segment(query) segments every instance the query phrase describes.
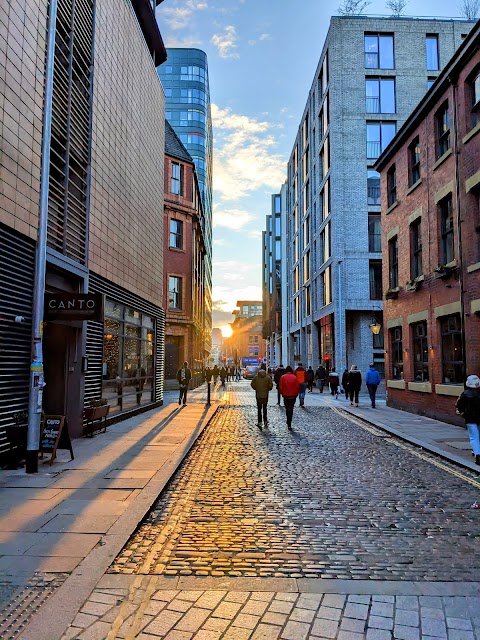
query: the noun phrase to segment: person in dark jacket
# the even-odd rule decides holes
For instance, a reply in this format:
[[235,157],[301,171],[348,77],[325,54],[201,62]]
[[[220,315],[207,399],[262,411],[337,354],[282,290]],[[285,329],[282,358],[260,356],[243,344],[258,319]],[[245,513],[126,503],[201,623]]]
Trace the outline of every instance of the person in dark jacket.
[[349,391],[350,403],[353,407],[354,401],[357,408],[359,405],[359,392],[361,388],[362,382],[362,378],[361,373],[358,369],[357,365],[352,365],[350,369],[349,376]]
[[251,387],[256,391],[256,397],[258,416],[257,425],[261,430],[262,424],[262,413],[263,415],[263,422],[265,427],[268,427],[267,410],[269,392],[273,387],[273,383],[271,378],[264,369],[260,369],[251,382]]
[[219,369],[217,365],[215,364],[213,368],[213,382],[216,383],[219,375]]
[[274,381],[276,385],[277,391],[277,404],[280,405],[281,403],[281,396],[279,384],[280,384],[280,379],[284,374],[286,370],[285,369],[283,365],[284,364],[280,364],[275,371],[274,376]]
[[338,388],[340,383],[339,374],[335,371],[334,370],[329,372],[328,382],[330,387],[331,395],[335,397],[335,399],[338,399]]
[[280,391],[283,397],[286,411],[287,428],[291,431],[292,427],[293,410],[296,399],[300,391],[300,384],[298,381],[297,376],[293,373],[293,369],[289,366],[287,366],[284,374],[280,379]]
[[181,404],[186,405],[187,401],[187,394],[189,383],[191,379],[192,375],[191,371],[188,366],[188,362],[186,360],[182,366],[177,372],[176,378],[179,383],[179,389],[180,391],[178,404]]
[[311,366],[309,366],[306,372],[306,376],[307,386],[308,391],[310,394],[313,390],[313,389],[315,374]]
[[346,368],[342,374],[341,385],[345,394],[345,399],[348,400],[349,394],[348,386],[349,376],[348,368]]
[[475,460],[475,464],[480,466],[480,378],[476,375],[469,375],[466,381],[466,389],[457,400],[456,407],[457,411],[464,417],[469,435],[470,442]]
[[325,385],[326,375],[326,370],[324,366],[323,365],[319,365],[315,373],[315,378],[319,383],[319,387],[320,393],[323,393],[323,389]]
[[227,368],[226,370],[225,366],[222,366],[219,373],[221,381],[222,386],[225,387],[225,382],[227,378]]
[[369,369],[366,374],[365,382],[370,396],[372,408],[375,408],[375,400],[376,392],[381,380],[380,375],[375,366],[372,362]]

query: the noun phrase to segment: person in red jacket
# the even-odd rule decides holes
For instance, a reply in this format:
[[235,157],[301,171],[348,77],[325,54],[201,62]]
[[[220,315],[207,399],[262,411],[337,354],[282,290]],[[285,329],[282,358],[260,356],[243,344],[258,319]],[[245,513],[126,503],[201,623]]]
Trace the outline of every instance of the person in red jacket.
[[280,393],[282,394],[286,411],[287,426],[290,431],[292,427],[293,410],[296,399],[300,391],[300,385],[296,376],[293,372],[293,369],[289,366],[287,366],[285,372],[280,379],[279,383]]

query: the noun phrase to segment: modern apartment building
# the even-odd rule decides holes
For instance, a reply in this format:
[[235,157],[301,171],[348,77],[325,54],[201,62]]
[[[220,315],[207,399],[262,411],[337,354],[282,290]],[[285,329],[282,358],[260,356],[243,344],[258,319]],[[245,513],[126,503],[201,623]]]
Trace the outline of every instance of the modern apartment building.
[[204,214],[203,222],[206,253],[205,264],[205,280],[206,334],[208,338],[204,349],[208,355],[211,351],[212,304],[212,147],[213,143],[211,117],[208,66],[207,56],[203,51],[193,48],[167,48],[168,62],[157,69],[165,92],[166,108],[166,118],[193,159],[196,168],[203,206]]
[[283,324],[282,319],[286,314],[286,287],[281,285],[286,282],[286,243],[282,241],[282,235],[286,227],[286,198],[287,188],[285,183],[280,192],[271,196],[271,213],[266,218],[266,230],[262,234],[262,270],[263,274],[262,287],[263,313],[263,336],[266,341],[266,355],[268,367],[276,367],[283,363],[284,358],[288,358],[288,336],[287,327]]
[[205,254],[203,208],[196,170],[193,160],[168,122],[165,122],[165,186],[164,191],[165,213],[164,248],[164,295],[166,302],[165,349],[165,385],[178,387],[176,376],[177,371],[184,361],[188,361],[192,372],[192,383],[195,387],[203,381],[203,370],[206,360],[205,346],[206,342],[205,309]]
[[466,376],[480,372],[480,23],[478,23],[379,159],[376,166],[381,173],[382,189],[382,230],[384,249],[383,290],[387,292],[384,310],[386,333],[386,379],[389,405],[443,420],[464,423],[455,412],[456,400],[463,390]]
[[[82,434],[82,408],[91,401],[108,400],[111,414],[126,414],[163,403],[164,318],[162,290],[157,284],[163,280],[164,95],[155,67],[166,59],[166,52],[153,14],[150,0],[79,0],[62,2],[5,0],[0,7],[0,23],[5,34],[0,40],[1,193],[0,202],[0,452],[8,447],[4,429],[14,424],[16,414],[28,410],[32,342],[38,357],[42,341],[45,384],[42,409],[47,413],[66,415],[71,436]],[[43,289],[33,277],[40,222],[47,214],[45,290],[58,300],[78,300],[78,294],[102,294],[105,308],[94,321],[70,320],[46,307],[42,336],[32,340],[32,291],[43,301]],[[53,92],[51,137],[47,136],[42,109],[50,86]],[[55,37],[52,77],[45,65],[49,34]]]
[[383,331],[372,333],[369,326],[381,324],[383,304],[381,228],[379,175],[373,168],[374,163],[469,32],[475,23],[446,19],[380,18],[358,17],[333,17],[309,94],[288,165],[287,227],[286,234],[288,279],[287,284],[288,306],[287,321],[290,338],[288,361],[317,365],[321,359],[327,366],[342,370],[347,365],[355,364],[363,371],[373,360],[383,372],[384,357]]

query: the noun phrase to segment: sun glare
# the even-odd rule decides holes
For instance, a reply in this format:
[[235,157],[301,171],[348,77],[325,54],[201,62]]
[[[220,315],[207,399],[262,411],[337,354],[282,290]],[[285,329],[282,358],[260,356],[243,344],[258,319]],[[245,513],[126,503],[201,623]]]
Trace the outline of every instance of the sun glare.
[[220,327],[222,334],[223,337],[225,338],[229,338],[232,334],[233,333],[232,329],[230,325],[226,325]]

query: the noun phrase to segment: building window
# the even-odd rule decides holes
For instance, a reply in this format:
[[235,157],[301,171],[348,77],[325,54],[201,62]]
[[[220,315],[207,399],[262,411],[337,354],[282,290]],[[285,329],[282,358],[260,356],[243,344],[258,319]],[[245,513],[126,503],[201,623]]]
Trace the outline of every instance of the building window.
[[411,278],[414,279],[423,274],[422,261],[422,248],[421,225],[421,219],[419,216],[410,226],[411,256]]
[[367,159],[374,159],[378,158],[380,154],[388,145],[395,135],[396,129],[396,124],[393,122],[386,122],[382,123],[378,122],[367,122],[367,133],[366,131],[367,139]]
[[300,303],[299,305],[300,299],[298,294],[294,299],[294,311],[295,323],[298,323],[300,320]]
[[420,178],[420,146],[419,137],[417,136],[410,144],[408,148],[409,176],[409,186],[414,185]]
[[390,207],[397,202],[396,185],[396,165],[394,164],[387,170],[387,206]]
[[365,34],[364,39],[365,63],[365,67],[367,68],[394,69],[394,39],[393,34]]
[[377,172],[372,170],[368,170],[367,175],[367,203],[370,205],[381,205],[380,177],[380,174]]
[[174,219],[170,219],[170,231],[169,244],[170,248],[181,249],[183,248],[183,221]]
[[182,309],[182,278],[177,276],[169,276],[169,308],[178,310]]
[[438,35],[426,35],[426,67],[428,71],[439,71],[439,54]]
[[435,115],[436,127],[437,153],[437,158],[439,158],[445,154],[450,148],[450,122],[448,106],[448,100],[442,106]]
[[469,83],[471,99],[471,128],[475,127],[476,125],[480,123],[480,71],[478,68],[474,73],[473,77]]
[[368,213],[368,224],[369,246],[369,252],[381,252],[381,214],[372,214]]
[[434,83],[436,79],[435,77],[428,77],[427,80],[427,90],[429,90]]
[[153,402],[154,386],[155,321],[155,319],[129,307],[117,303],[107,299],[105,305],[102,397],[106,398],[111,406],[110,412],[123,411],[141,404]]
[[442,362],[442,379],[444,383],[464,383],[464,376],[463,355],[461,325],[460,314],[455,314],[441,318]]
[[281,196],[279,195],[275,195],[274,198],[274,213],[276,214],[280,214],[281,212]]
[[391,367],[391,375],[393,380],[400,380],[404,378],[403,367],[403,352],[402,331],[402,327],[396,327],[390,330]]
[[171,193],[177,195],[182,195],[183,189],[183,166],[178,163],[172,161],[171,166]]
[[307,317],[311,315],[311,291],[310,287],[306,287],[305,290],[305,297],[306,311],[306,315]]
[[389,286],[392,290],[399,286],[398,273],[398,236],[396,236],[390,240],[388,244],[389,254]]
[[440,251],[440,260],[441,264],[448,264],[454,260],[454,230],[453,215],[452,196],[450,195],[441,201],[438,206],[439,207],[440,225],[441,242]]
[[325,269],[322,275],[323,281],[323,306],[329,305],[332,301],[332,295],[331,268],[330,266]]
[[369,277],[370,299],[373,300],[382,300],[382,260],[369,260]]
[[366,78],[366,113],[395,113],[396,109],[395,92],[395,80],[392,78]]
[[304,282],[307,282],[310,278],[310,252],[308,251],[304,254],[303,261],[303,270]]
[[413,353],[413,371],[414,381],[419,382],[429,381],[428,354],[427,327],[427,321],[422,321],[411,325]]

